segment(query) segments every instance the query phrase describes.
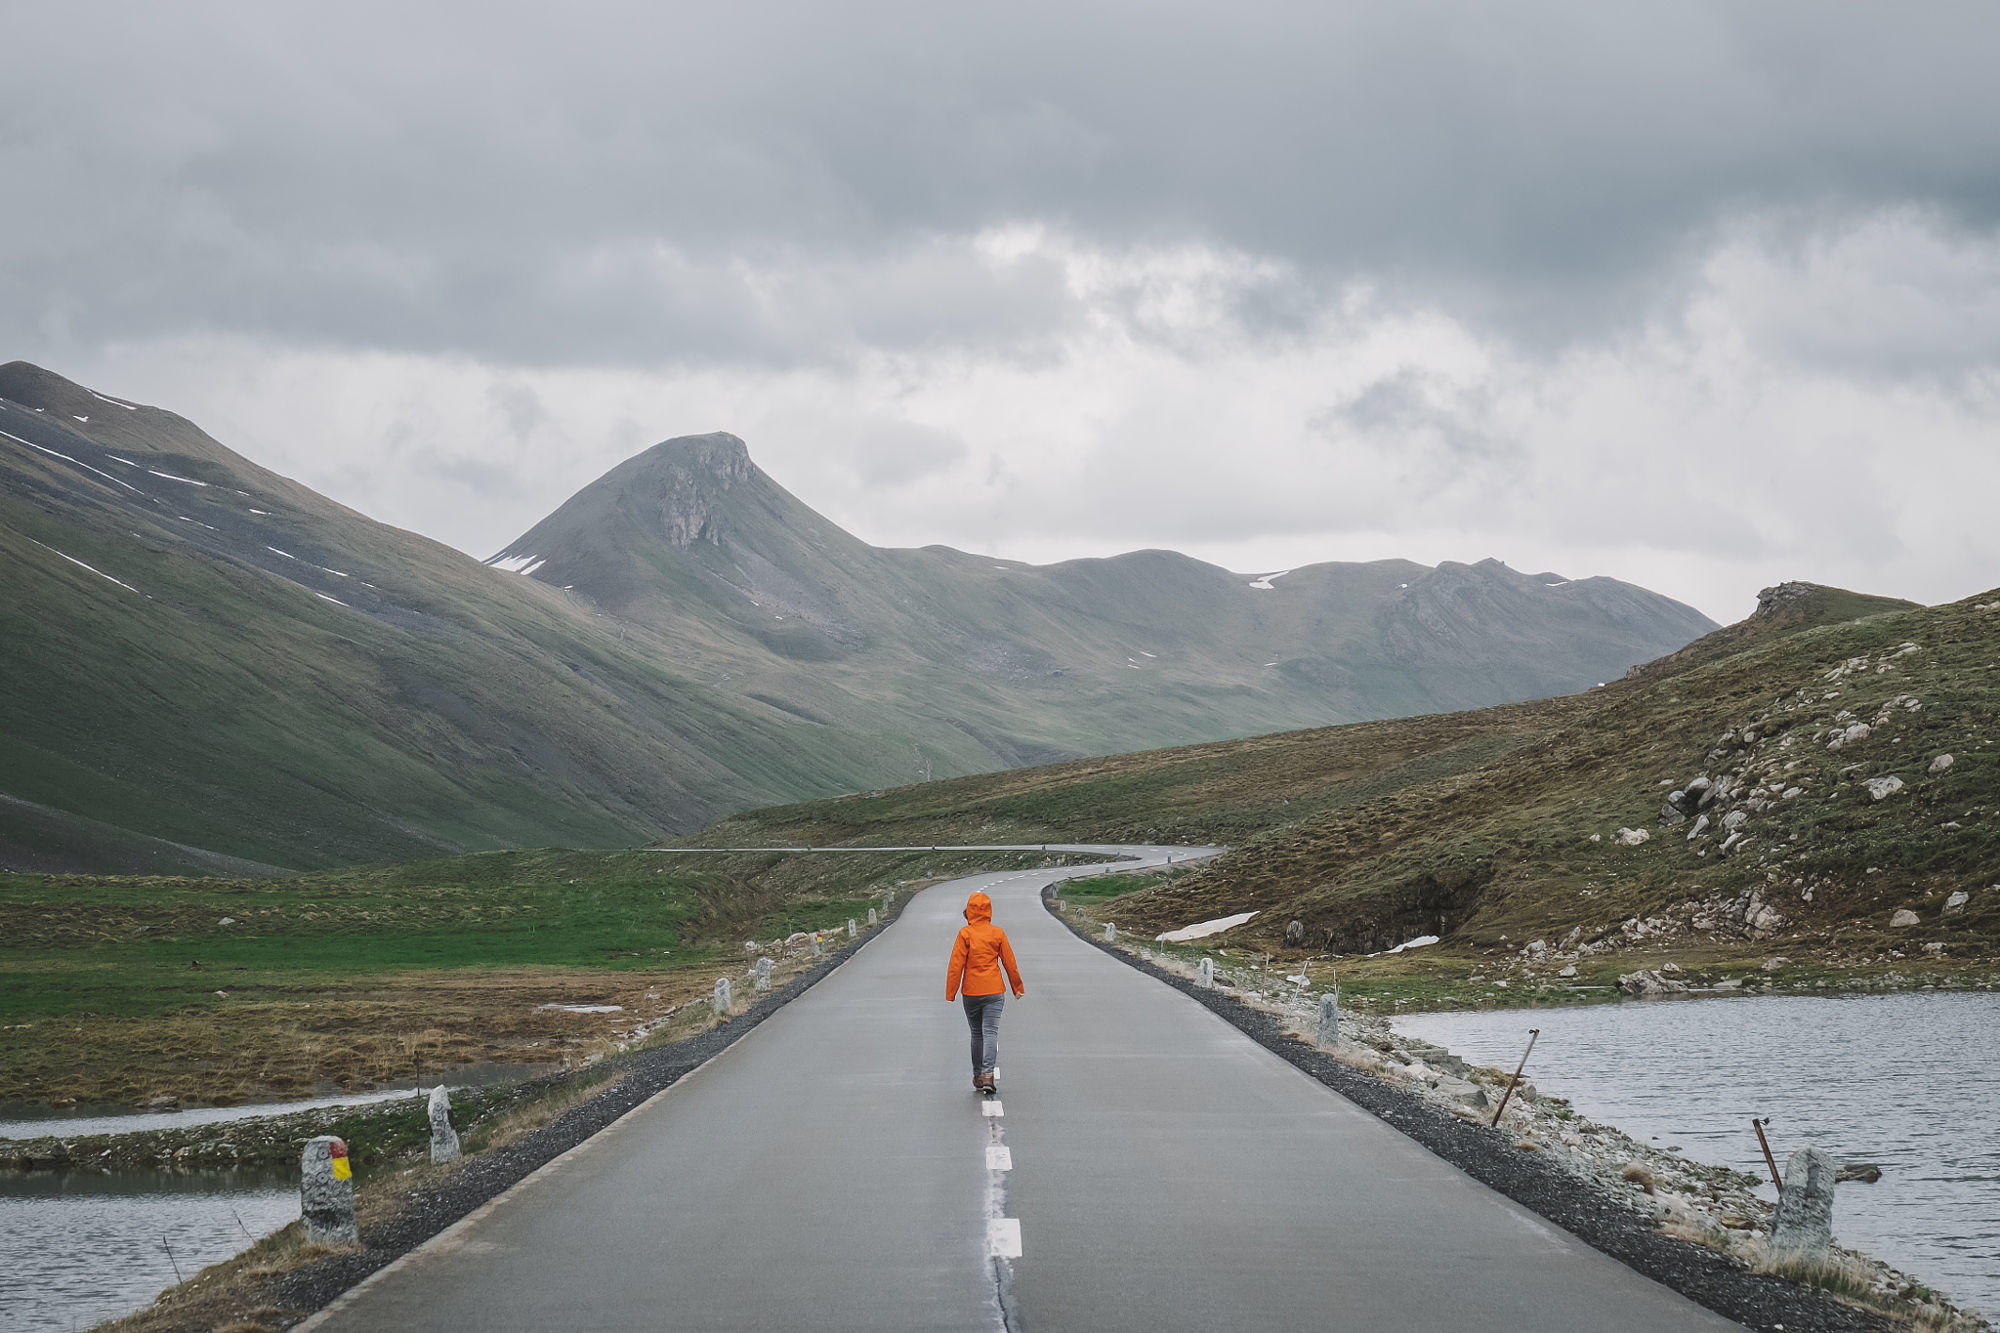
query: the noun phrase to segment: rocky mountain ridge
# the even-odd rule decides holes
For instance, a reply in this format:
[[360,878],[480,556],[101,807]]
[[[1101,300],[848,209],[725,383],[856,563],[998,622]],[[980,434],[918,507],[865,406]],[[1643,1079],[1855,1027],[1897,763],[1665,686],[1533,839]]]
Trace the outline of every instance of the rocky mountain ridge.
[[837,723],[853,717],[904,731],[933,773],[1362,718],[1451,709],[1585,689],[1714,628],[1699,612],[1615,580],[1520,574],[1494,559],[1429,567],[1403,560],[1312,565],[1265,575],[1234,573],[1169,550],[1036,566],[943,548],[886,549],[867,546],[803,504],[755,465],[738,437],[719,433],[665,441],[610,470],[496,555],[491,563],[574,593],[611,614],[655,627],[680,646],[681,662],[790,717]]
[[736,808],[1037,761],[1567,691],[1683,643],[1708,624],[1689,608],[1618,582],[1521,575],[1494,561],[1429,568],[1402,561],[1317,566],[1252,578],[1163,551],[1037,567],[940,548],[885,551],[855,539],[784,492],[727,433],[667,441],[612,469],[485,567],[434,542],[375,522],[241,457],[185,419],[18,362],[0,367],[0,544],[15,571],[0,613],[0,866],[115,871],[306,867],[534,842],[607,846],[692,827]]

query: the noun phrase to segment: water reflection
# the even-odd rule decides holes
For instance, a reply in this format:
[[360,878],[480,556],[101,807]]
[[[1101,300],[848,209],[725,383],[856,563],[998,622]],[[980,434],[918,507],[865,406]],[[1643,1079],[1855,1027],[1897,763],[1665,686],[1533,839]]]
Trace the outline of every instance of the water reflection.
[[1834,1224],[1841,1239],[1893,1263],[1988,1316],[2000,1315],[2000,1112],[2000,994],[1924,993],[1892,996],[1751,998],[1631,1003],[1571,1009],[1414,1015],[1396,1020],[1397,1028],[1481,1063],[1513,1069],[1532,1026],[1543,1031],[1528,1074],[1545,1090],[1570,1098],[1579,1112],[1639,1138],[1679,1147],[1693,1158],[1766,1174],[1749,1121],[1753,1115],[1769,1116],[1778,1161],[1797,1146],[1821,1146],[1839,1160],[1881,1163],[1882,1182],[1839,1186]]
[[0,1173],[0,1333],[82,1330],[141,1307],[176,1281],[175,1263],[185,1277],[247,1248],[253,1241],[298,1217],[297,1185],[283,1173],[240,1172]]

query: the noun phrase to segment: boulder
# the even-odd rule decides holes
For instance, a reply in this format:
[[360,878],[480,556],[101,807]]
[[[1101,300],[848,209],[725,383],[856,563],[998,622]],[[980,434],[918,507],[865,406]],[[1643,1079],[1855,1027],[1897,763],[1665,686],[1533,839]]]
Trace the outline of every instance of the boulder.
[[1622,845],[1635,846],[1645,843],[1649,840],[1650,834],[1649,830],[1620,827],[1616,835],[1616,841]]
[[1631,996],[1643,998],[1686,992],[1688,988],[1685,983],[1664,977],[1659,971],[1644,970],[1634,973],[1622,975],[1618,978],[1617,987],[1620,992]]
[[1880,801],[1901,790],[1905,785],[1900,777],[1892,775],[1865,780],[1864,785],[1873,800]]
[[1710,820],[1706,814],[1702,814],[1696,820],[1687,836],[1687,840],[1692,841],[1704,834],[1710,828]]
[[1932,775],[1942,774],[1952,767],[1955,761],[1953,755],[1949,753],[1942,753],[1932,759],[1927,768],[1927,772]]
[[1488,1107],[1490,1103],[1483,1088],[1478,1085],[1462,1079],[1443,1077],[1435,1084],[1436,1090],[1447,1099],[1457,1105],[1478,1109]]
[[1288,922],[1284,932],[1285,943],[1290,947],[1299,947],[1303,944],[1305,937],[1305,928],[1301,920],[1294,919]]
[[1916,926],[1920,921],[1918,914],[1906,907],[1895,912],[1890,919],[1889,925],[1894,928],[1900,928]]
[[1788,965],[1792,961],[1785,957],[1774,957],[1766,959],[1762,965],[1762,969],[1767,972],[1774,972]]
[[1954,915],[1962,912],[1969,901],[1969,893],[1964,890],[1958,890],[1949,895],[1944,905],[1943,910],[1945,914]]
[[1556,976],[1564,978],[1575,978],[1578,974],[1578,970],[1574,964],[1570,964],[1559,970]]

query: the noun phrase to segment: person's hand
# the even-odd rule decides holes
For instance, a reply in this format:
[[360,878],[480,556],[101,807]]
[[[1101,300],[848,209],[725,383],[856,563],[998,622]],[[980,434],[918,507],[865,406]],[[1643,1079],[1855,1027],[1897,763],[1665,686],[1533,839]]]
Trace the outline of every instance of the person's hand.
[[1015,988],[1014,994],[1017,999],[1025,996],[1025,987]]

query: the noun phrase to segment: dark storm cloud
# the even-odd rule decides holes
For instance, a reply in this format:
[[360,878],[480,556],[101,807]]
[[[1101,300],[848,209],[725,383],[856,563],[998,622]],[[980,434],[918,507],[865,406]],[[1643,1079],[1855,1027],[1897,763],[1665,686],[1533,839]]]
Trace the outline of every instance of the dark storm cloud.
[[2000,118],[1989,59],[2000,46],[2000,11],[1983,6],[1675,3],[1637,5],[1437,4],[622,5],[48,6],[10,16],[0,91],[0,334],[12,345],[88,345],[204,330],[313,345],[451,352],[516,363],[810,362],[870,348],[1030,346],[1081,317],[1058,274],[984,262],[951,239],[1008,223],[1044,223],[1097,246],[1207,244],[1279,265],[1239,303],[1246,325],[1282,333],[1302,317],[1276,290],[1366,280],[1521,334],[1569,335],[1648,308],[1733,217],[1758,216],[1805,239],[1829,220],[1907,204],[1979,234],[2000,218]]

